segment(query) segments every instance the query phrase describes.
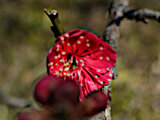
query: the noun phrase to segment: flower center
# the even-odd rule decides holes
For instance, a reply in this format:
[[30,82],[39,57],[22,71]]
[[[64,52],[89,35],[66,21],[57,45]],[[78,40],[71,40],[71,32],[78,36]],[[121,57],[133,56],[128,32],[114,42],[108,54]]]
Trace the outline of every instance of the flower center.
[[[75,56],[70,53],[67,55],[67,62],[70,62],[71,64],[70,64],[70,68],[78,67],[78,64],[77,64],[78,63]],[[71,62],[70,61],[71,61]]]
[[[69,71],[72,72],[74,72],[75,69],[80,69],[83,65],[84,67],[84,61],[77,56],[76,56],[73,54],[69,53],[67,56],[67,61],[66,59],[68,66],[66,67],[69,67]],[[64,62],[64,64],[65,64],[65,63]]]

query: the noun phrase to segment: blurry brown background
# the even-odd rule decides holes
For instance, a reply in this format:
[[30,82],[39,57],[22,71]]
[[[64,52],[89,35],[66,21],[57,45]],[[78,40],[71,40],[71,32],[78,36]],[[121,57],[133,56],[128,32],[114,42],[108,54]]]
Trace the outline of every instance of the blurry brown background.
[[[59,12],[59,16],[61,23],[66,31],[79,27],[91,29],[101,35],[103,34],[107,20],[107,10],[111,1],[112,0],[0,0],[0,88],[3,89],[11,95],[27,99],[32,100],[32,92],[35,80],[46,73],[46,56],[49,49],[52,46],[55,39],[50,29],[51,24],[47,16],[43,12],[43,8],[52,9],[57,9]],[[160,120],[160,37],[160,24],[154,21],[152,21],[147,25],[133,21],[124,20],[121,25],[121,36],[118,45],[119,56],[117,66],[119,73],[119,77],[112,83],[113,89],[112,114],[114,120]],[[159,0],[145,1],[147,0],[130,0],[130,5],[136,8],[148,8],[160,11],[160,4]],[[12,120],[14,117],[14,111],[2,104],[0,104],[0,120]]]

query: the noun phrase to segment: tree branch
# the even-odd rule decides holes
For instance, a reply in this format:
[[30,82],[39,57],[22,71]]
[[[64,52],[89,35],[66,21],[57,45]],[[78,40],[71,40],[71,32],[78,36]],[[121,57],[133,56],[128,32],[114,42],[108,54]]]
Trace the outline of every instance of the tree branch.
[[125,18],[130,19],[128,20],[133,20],[140,21],[146,24],[148,23],[148,19],[154,20],[160,23],[160,12],[155,11],[147,9],[142,9],[138,10],[128,7],[128,0],[121,0],[121,3],[120,0],[116,0],[110,5],[109,12],[109,20],[108,24],[106,28],[105,34],[105,38],[106,42],[108,42],[112,47],[112,48],[116,49],[117,40],[119,39],[119,29],[121,21]]
[[52,27],[51,25],[51,29],[54,34],[54,35],[56,38],[60,35],[64,33],[64,31],[62,27],[59,22],[58,16],[58,12],[55,10],[51,10],[49,13],[45,8],[44,11],[49,18],[53,25]]
[[0,104],[4,104],[12,108],[24,108],[29,107],[33,109],[39,109],[37,106],[32,104],[28,101],[24,99],[16,97],[10,96],[1,89],[0,90]]
[[137,10],[130,8],[125,8],[124,11],[124,16],[122,17],[127,18],[132,20],[141,21],[147,24],[148,23],[147,19],[151,19],[156,21],[160,23],[160,12],[155,11],[147,9]]
[[[128,0],[114,0],[111,4],[109,10],[109,17],[108,24],[106,28],[106,30],[104,36],[105,41],[109,43],[110,44],[112,48],[116,50],[117,48],[117,42],[119,38],[119,32],[120,34],[119,29],[120,23],[123,18],[124,14],[123,12],[124,10],[128,5]],[[104,91],[110,98],[108,102],[108,105],[105,111],[105,119],[107,120],[111,120],[111,107],[112,91],[111,93],[112,89],[110,84],[109,86],[104,86]],[[115,67],[112,69],[114,78],[116,78],[117,74],[116,68]]]
[[123,0],[123,2],[118,1],[120,0],[116,0],[112,2],[109,9],[108,25],[107,25],[104,38],[106,42],[108,42],[112,47],[112,48],[116,49],[117,40],[119,39],[119,27],[120,23],[123,18],[124,14],[123,13],[124,9],[127,7],[128,3],[128,1],[127,0]]
[[[146,9],[138,10],[128,7],[129,0],[114,0],[111,4],[109,10],[108,24],[107,25],[104,36],[105,41],[109,43],[113,49],[114,48],[116,51],[117,47],[117,42],[119,38],[119,29],[121,21],[125,18],[130,19],[128,20],[133,20],[140,21],[146,24],[148,23],[148,20],[146,19],[151,19],[156,21],[160,23],[160,12],[157,12],[152,10]],[[111,104],[109,104],[107,107],[105,115],[107,120],[111,120]],[[111,86],[106,86],[105,85],[104,90],[110,97],[110,99],[109,103],[112,103],[111,102],[111,96],[112,98],[111,90]],[[113,75],[116,76],[117,76],[117,72],[115,68],[113,68]]]

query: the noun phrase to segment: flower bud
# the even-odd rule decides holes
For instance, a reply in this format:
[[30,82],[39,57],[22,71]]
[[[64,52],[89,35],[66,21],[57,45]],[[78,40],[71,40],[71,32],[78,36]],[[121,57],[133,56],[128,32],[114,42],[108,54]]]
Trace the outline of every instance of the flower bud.
[[58,78],[55,76],[48,75],[44,77],[36,84],[34,92],[34,98],[40,103],[44,105],[49,105],[54,103],[54,96],[55,92],[58,88],[58,87],[62,82],[63,80],[59,78]]
[[104,110],[105,110],[105,109],[107,106],[108,96],[104,95],[106,94],[100,91],[95,93],[94,93],[89,97],[85,100],[82,106],[83,106],[83,111],[84,111],[83,115],[86,116],[91,116]]
[[77,84],[72,80],[68,80],[64,82],[58,87],[58,89],[55,93],[55,99],[57,103],[70,104],[73,106],[77,105],[79,101],[79,88]]

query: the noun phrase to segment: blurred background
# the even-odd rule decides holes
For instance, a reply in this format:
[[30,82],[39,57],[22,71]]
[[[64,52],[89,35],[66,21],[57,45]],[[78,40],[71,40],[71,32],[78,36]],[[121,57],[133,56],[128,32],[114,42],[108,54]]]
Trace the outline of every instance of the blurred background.
[[[104,33],[105,28],[107,21],[107,11],[111,0],[0,0],[0,88],[11,95],[29,100],[33,100],[32,96],[32,92],[34,85],[34,81],[46,73],[46,56],[50,47],[53,45],[55,39],[50,29],[51,24],[50,21],[43,11],[44,7],[49,10],[54,9],[58,9],[60,21],[66,31],[80,27],[90,29],[101,35]],[[119,54],[117,66],[119,76],[112,84],[113,88],[112,111],[113,120],[160,120],[160,40],[159,36],[160,30],[160,24],[152,20],[148,25],[134,21],[124,20],[121,25],[120,30],[121,34],[120,39],[118,42],[118,48]],[[145,1],[147,0],[130,0],[130,6],[137,8],[149,8],[155,10],[160,11],[160,4],[159,0]],[[15,111],[3,104],[0,104],[0,120],[10,120],[14,119]]]

